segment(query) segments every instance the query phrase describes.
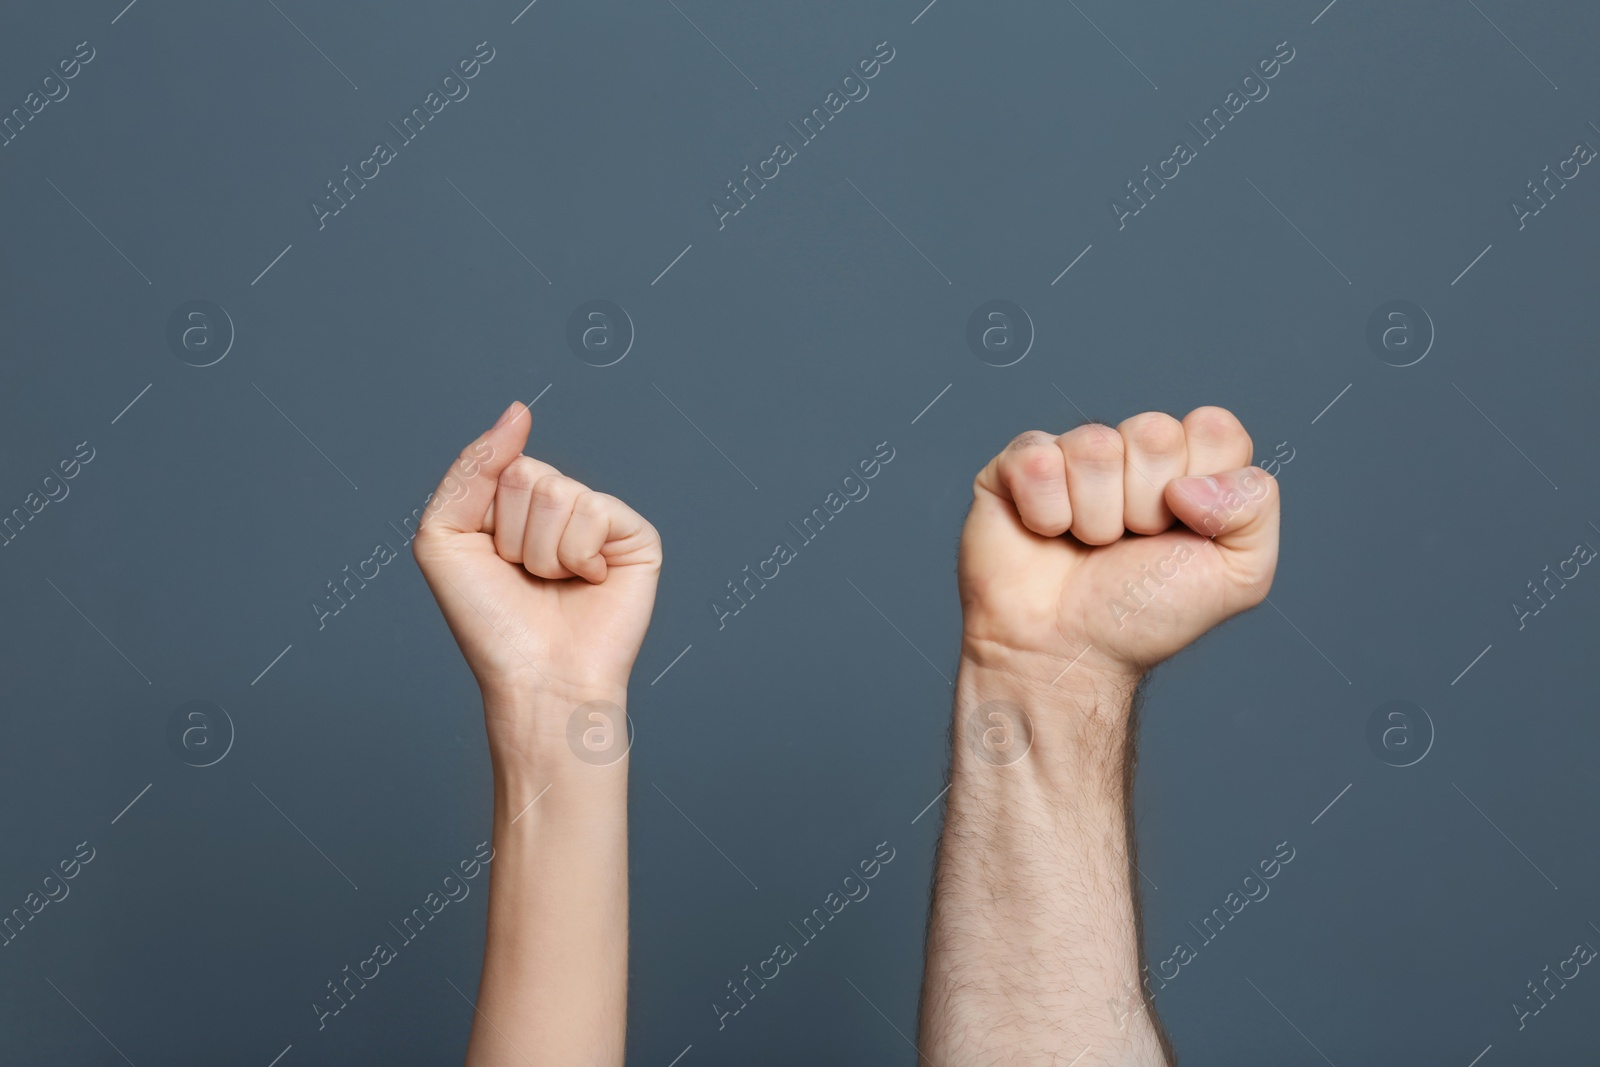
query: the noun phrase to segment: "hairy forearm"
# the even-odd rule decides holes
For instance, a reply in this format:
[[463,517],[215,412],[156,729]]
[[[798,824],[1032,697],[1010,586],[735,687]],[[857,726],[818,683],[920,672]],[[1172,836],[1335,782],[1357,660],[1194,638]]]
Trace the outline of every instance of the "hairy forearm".
[[[545,1067],[618,1067],[623,1061],[627,975],[627,759],[598,764],[580,759],[568,745],[564,728],[575,705],[567,700],[485,694],[485,710],[491,720],[546,723],[515,746],[492,747],[495,770],[493,847],[485,960],[467,1062],[468,1067]],[[626,723],[619,743],[626,747]]]
[[985,1067],[989,1065],[1160,1065],[1169,1059],[1140,984],[1138,923],[1131,872],[1128,814],[1132,750],[1129,724],[1137,678],[1109,678],[1079,666],[1053,680],[1049,663],[997,663],[970,649],[957,680],[952,772],[929,931],[919,1046],[928,1059],[942,1067]]

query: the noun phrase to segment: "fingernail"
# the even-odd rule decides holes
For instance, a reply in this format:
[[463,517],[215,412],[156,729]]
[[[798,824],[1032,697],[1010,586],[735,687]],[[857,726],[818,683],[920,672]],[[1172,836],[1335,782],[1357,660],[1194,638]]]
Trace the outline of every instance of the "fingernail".
[[1211,476],[1190,476],[1181,480],[1191,487],[1186,491],[1192,501],[1204,505],[1219,499],[1223,490],[1218,480]]
[[516,411],[518,406],[517,402],[513,401],[493,425],[492,429],[497,429],[510,420]]

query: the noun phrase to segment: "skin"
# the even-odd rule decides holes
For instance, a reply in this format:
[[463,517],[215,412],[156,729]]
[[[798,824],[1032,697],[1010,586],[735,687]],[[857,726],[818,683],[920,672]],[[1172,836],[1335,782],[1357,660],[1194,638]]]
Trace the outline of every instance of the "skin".
[[481,689],[495,785],[487,944],[467,1062],[468,1067],[598,1067],[623,1063],[627,976],[627,681],[650,619],[662,556],[660,537],[650,524],[617,498],[593,491],[543,462],[522,455],[532,418],[524,405],[514,402],[491,428],[462,452],[435,492],[413,543],[415,557]]
[[923,1058],[942,1067],[1000,1065],[1170,1065],[1173,1056],[1140,979],[1140,941],[1130,822],[1135,694],[1145,673],[1222,621],[1263,601],[1276,568],[1280,504],[1275,481],[1250,463],[1253,444],[1239,421],[1223,409],[1203,406],[1180,421],[1161,413],[1138,414],[1116,428],[1088,424],[1059,436],[1036,431],[1021,435],[977,474],[958,564],[964,635],[954,711],[952,771],[928,937],[918,1046]]

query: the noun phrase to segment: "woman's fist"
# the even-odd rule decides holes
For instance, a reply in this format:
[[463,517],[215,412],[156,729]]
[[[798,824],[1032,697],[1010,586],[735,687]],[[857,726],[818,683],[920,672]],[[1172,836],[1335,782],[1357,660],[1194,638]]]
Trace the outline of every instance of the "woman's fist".
[[529,408],[515,401],[493,427],[462,452],[431,498],[413,544],[414,555],[468,663],[484,690],[513,698],[540,696],[572,708],[592,698],[624,703],[628,677],[649,622],[663,551],[655,527],[617,498],[594,491],[543,462],[521,455],[532,422]]

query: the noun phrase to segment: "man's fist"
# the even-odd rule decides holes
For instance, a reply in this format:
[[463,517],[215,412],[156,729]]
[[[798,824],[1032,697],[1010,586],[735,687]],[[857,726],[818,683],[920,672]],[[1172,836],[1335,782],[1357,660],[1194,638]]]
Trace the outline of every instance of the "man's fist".
[[1222,408],[1202,406],[1180,421],[1153,411],[1132,417],[1115,429],[1092,423],[1056,437],[1036,430],[1019,436],[978,474],[962,538],[959,568],[966,654],[1050,682],[1069,666],[1132,680],[1229,617],[1264,600],[1276,567],[1280,505],[1275,480],[1250,464],[1253,444],[1238,419]]
[[[661,540],[651,524],[617,498],[595,492],[543,462],[521,455],[532,421],[528,407],[514,402],[491,429],[461,452],[430,501],[413,544],[415,557],[481,687],[512,698],[542,696],[572,707],[594,698],[623,703],[629,674],[649,622],[662,555]],[[496,724],[490,722],[491,743],[496,742]]]

